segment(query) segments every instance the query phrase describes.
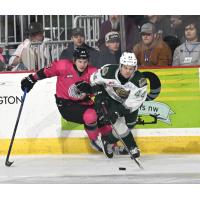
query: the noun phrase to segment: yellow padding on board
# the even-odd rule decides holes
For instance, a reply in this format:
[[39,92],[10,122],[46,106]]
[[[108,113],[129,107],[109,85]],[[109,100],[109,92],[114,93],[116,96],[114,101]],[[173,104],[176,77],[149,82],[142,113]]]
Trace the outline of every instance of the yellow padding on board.
[[189,153],[188,154],[200,153],[200,136],[164,136],[162,137],[140,137],[136,138],[138,145],[143,153],[157,154],[168,153],[177,153],[181,154],[181,153],[185,154]]
[[[25,139],[15,139],[14,144],[12,150],[12,154],[14,155],[29,154],[68,154],[66,153],[72,154],[89,153],[93,153],[94,151],[89,145],[88,139],[86,138],[29,138]],[[10,141],[9,139],[0,139],[0,155],[6,155],[7,153]]]
[[[71,154],[92,153],[98,153],[90,147],[89,142],[87,138],[39,138],[37,139],[30,138],[26,139],[15,139],[11,155],[15,155],[48,154]],[[137,137],[136,139],[137,143],[140,148],[142,153],[147,154],[152,154],[173,153],[185,153],[183,154],[192,153],[200,153],[200,136],[171,136],[167,137],[164,136],[160,137]],[[6,155],[7,153],[10,141],[9,139],[0,139],[0,155]]]

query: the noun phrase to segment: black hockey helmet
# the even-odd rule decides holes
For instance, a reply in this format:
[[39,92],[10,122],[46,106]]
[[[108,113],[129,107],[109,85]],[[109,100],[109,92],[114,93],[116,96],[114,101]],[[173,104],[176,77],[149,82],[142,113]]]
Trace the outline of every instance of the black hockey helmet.
[[74,50],[73,55],[74,60],[79,59],[88,59],[89,61],[89,53],[86,48],[80,47],[78,47]]

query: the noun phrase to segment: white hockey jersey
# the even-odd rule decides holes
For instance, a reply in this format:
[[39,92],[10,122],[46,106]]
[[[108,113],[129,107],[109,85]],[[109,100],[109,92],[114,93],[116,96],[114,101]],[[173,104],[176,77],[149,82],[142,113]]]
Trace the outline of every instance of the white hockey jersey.
[[147,82],[146,80],[139,71],[134,72],[133,76],[123,85],[120,81],[118,77],[119,71],[119,65],[112,65],[108,64],[110,65],[105,65],[100,69],[97,72],[93,73],[90,79],[91,85],[103,85],[105,90],[111,98],[121,103],[125,108],[130,110],[130,112],[132,112],[138,109],[142,104],[145,100],[147,96]]

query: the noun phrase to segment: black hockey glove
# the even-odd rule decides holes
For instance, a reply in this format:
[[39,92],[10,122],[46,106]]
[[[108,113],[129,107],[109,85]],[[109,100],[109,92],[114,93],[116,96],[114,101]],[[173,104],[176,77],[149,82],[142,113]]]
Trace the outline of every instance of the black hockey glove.
[[79,91],[83,93],[85,93],[89,95],[90,94],[92,94],[92,88],[89,83],[88,83],[84,81],[78,81],[80,82],[76,82],[75,84]]
[[105,112],[103,108],[103,105],[107,110],[109,105],[109,100],[103,93],[99,91],[96,95],[95,98],[95,106],[94,106],[98,116],[99,121],[100,121],[105,124],[108,124],[109,122],[109,118],[107,114]]
[[92,93],[93,93],[95,97],[94,102],[95,100],[95,108],[97,112],[102,109],[102,104],[103,102],[106,107],[107,107],[109,103],[109,99],[108,95],[103,86],[104,85],[96,85],[92,87]]
[[96,93],[95,96],[95,107],[97,111],[102,109],[102,104],[104,104],[106,108],[108,107],[109,103],[109,98],[105,96],[107,95],[104,94],[104,92],[100,91]]
[[105,104],[104,102],[106,101],[103,101],[99,106],[99,108],[95,110],[97,110],[97,112],[98,118],[100,122],[106,124],[110,124],[111,121],[114,124],[120,116],[118,112],[116,110],[115,112],[110,110],[109,111],[108,103]]
[[120,116],[118,112],[114,112],[109,114],[108,113],[108,117],[110,121],[114,124]]
[[34,84],[38,81],[34,79],[32,74],[30,74],[30,75],[22,79],[21,84],[21,88],[24,92],[26,87],[27,91],[28,92],[32,89],[34,85]]

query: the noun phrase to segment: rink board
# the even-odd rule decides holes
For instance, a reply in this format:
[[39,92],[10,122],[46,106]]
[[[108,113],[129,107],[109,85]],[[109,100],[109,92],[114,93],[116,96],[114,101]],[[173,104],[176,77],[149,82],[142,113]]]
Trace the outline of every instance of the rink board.
[[[40,154],[77,154],[94,153],[98,153],[92,149],[89,144],[87,138],[27,138],[25,139],[16,139],[13,146],[12,153],[13,155]],[[200,136],[173,136],[165,137],[167,136],[159,137],[154,137],[136,137],[136,141],[141,150],[142,154],[160,154],[165,153],[196,154],[200,153]],[[9,139],[0,139],[0,155],[6,155],[10,141]]]
[[[170,110],[166,109],[162,119],[155,125],[136,126],[134,133],[137,142],[143,153],[157,154],[162,153],[200,153],[200,112],[200,87],[199,68],[183,68],[141,69],[144,71],[151,71],[155,73],[160,77],[162,85],[162,90],[160,96],[156,99],[156,103],[165,104]],[[60,115],[55,104],[55,98],[54,98],[56,78],[52,78],[41,81],[36,84],[31,92],[27,95],[17,131],[12,153],[17,155],[22,154],[56,154],[97,153],[90,146],[82,125],[68,122],[60,118]],[[0,73],[0,155],[6,155],[14,127],[20,104],[20,98],[23,95],[20,88],[20,82],[23,77],[30,73]],[[160,109],[155,106],[155,112]]]

